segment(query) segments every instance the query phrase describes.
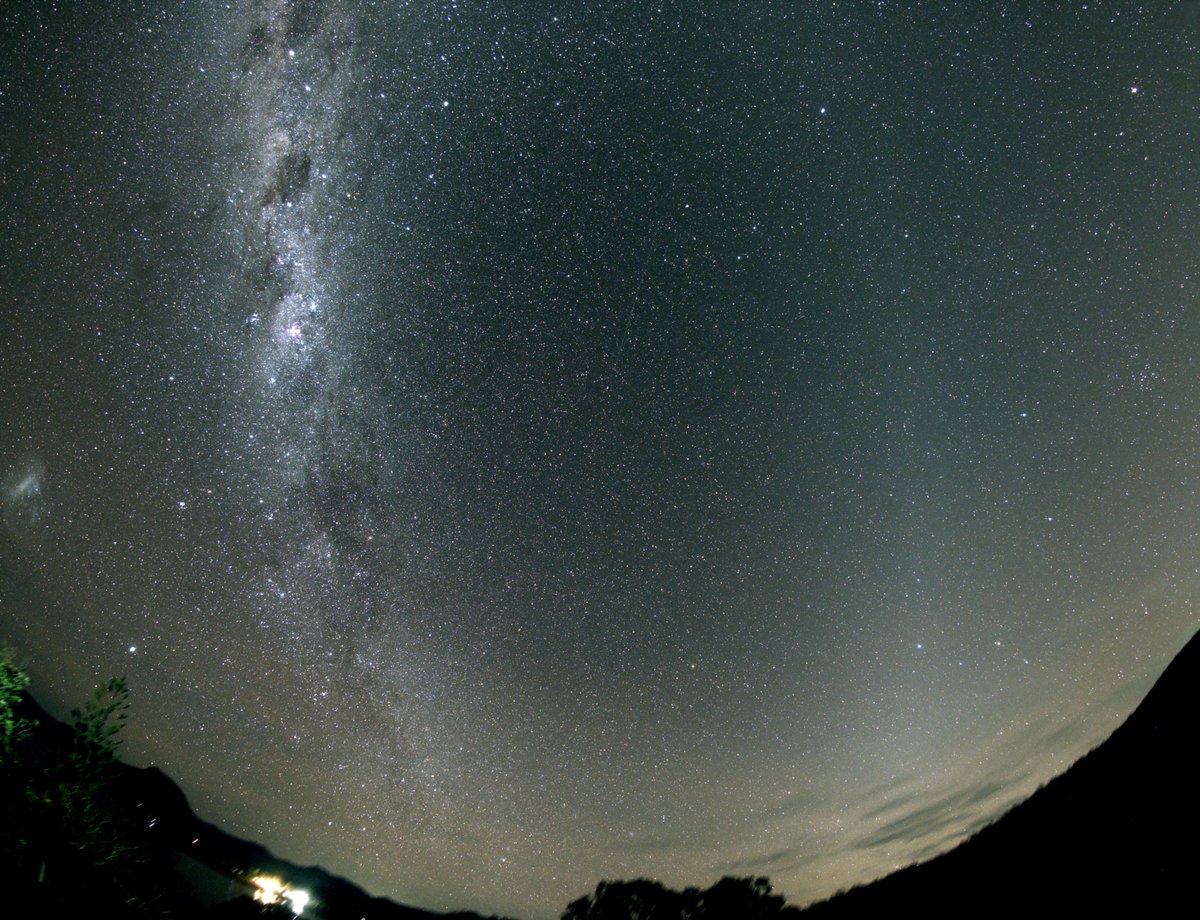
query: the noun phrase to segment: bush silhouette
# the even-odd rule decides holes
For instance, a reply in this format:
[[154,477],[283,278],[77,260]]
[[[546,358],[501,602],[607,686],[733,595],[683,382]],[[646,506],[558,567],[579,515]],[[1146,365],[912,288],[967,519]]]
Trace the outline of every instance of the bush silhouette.
[[707,889],[688,888],[681,892],[666,888],[660,882],[644,879],[621,882],[601,881],[593,895],[587,895],[571,903],[562,915],[562,920],[762,920],[795,916],[799,912],[794,908],[787,907],[783,896],[773,894],[770,881],[765,877],[748,877],[738,878],[726,876]]

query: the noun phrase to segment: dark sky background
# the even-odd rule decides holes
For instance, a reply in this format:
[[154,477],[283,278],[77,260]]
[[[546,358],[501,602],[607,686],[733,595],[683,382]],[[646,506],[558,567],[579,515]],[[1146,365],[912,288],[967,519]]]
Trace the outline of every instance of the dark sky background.
[[798,904],[949,847],[1106,736],[1200,623],[1192,600],[1200,584],[1200,9],[1195,3],[401,2],[142,3],[8,2],[0,19],[0,637],[28,661],[38,697],[61,715],[110,674],[127,674],[135,698],[125,756],[176,776],[202,817],[405,902],[548,919],[603,878],[654,876],[673,886],[709,884],[722,874],[766,874]]

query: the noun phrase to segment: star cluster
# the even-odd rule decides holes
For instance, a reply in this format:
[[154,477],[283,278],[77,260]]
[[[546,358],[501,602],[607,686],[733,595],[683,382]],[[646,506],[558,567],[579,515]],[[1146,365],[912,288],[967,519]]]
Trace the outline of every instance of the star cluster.
[[266,0],[237,4],[18,4],[4,14],[0,160],[0,306],[0,637],[28,657],[39,697],[61,714],[108,673],[127,673],[134,695],[127,756],[168,770],[205,818],[409,904],[549,918],[602,878],[655,876],[672,885],[707,885],[723,874],[763,874],[801,903],[949,847],[1105,737],[1197,626],[1197,205],[1197,18],[1188,4],[638,4]]

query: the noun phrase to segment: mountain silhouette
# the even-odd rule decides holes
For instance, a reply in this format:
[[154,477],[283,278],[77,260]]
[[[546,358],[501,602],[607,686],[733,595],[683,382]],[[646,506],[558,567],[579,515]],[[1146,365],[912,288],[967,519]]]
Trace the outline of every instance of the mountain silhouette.
[[[132,819],[150,845],[147,871],[158,875],[163,893],[157,907],[170,916],[193,918],[244,915],[238,908],[254,890],[247,878],[248,872],[279,877],[290,887],[307,891],[313,899],[303,916],[327,920],[370,918],[374,920],[485,920],[474,912],[439,913],[396,903],[388,899],[372,896],[353,883],[316,866],[300,866],[280,858],[258,843],[238,838],[195,816],[184,793],[169,776],[156,767],[139,768],[117,761],[113,793],[117,809]],[[38,723],[31,736],[23,744],[23,760],[31,771],[66,758],[74,734],[69,726],[50,715],[27,693],[18,708],[19,716]],[[27,896],[36,897],[49,916],[74,904],[75,892],[65,892],[51,878],[49,890],[26,889]],[[71,872],[87,875],[89,884],[103,884],[103,878],[92,878],[91,868],[61,850],[57,855],[66,859]],[[118,903],[104,905],[115,916],[126,916]],[[12,889],[15,883],[0,870],[0,876]]]
[[806,908],[802,916],[819,920],[888,915],[910,909],[926,916],[1012,916],[1087,911],[1148,916],[1172,914],[1187,902],[1196,861],[1195,835],[1200,827],[1200,799],[1194,749],[1200,693],[1200,636],[1198,632],[1173,660],[1138,707],[1109,738],[1001,818],[949,852]]
[[[909,909],[927,917],[990,917],[1090,913],[1157,916],[1177,913],[1187,902],[1196,849],[1193,837],[1200,825],[1200,799],[1192,744],[1200,701],[1200,636],[1198,632],[1172,661],[1137,708],[1109,738],[1017,806],[950,852],[835,896],[789,916],[816,920],[884,916]],[[290,886],[310,891],[315,901],[304,915],[334,920],[367,917],[377,920],[483,920],[475,913],[440,914],[378,898],[317,866],[301,867],[275,856],[260,844],[238,838],[196,817],[181,789],[161,770],[120,764],[116,798],[154,844],[154,870],[163,875],[170,896],[160,905],[180,917],[236,916],[220,910],[250,893],[245,873],[252,869],[284,878]],[[32,768],[64,757],[72,732],[26,696],[20,715],[39,721],[25,753]]]

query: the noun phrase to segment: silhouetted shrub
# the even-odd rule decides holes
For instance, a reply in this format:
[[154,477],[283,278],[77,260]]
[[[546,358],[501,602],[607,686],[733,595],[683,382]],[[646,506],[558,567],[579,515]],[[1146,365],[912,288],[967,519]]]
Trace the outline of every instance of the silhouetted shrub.
[[761,920],[793,916],[797,910],[786,906],[784,897],[772,893],[771,883],[766,877],[746,878],[724,877],[708,889],[688,888],[681,892],[666,888],[660,882],[645,879],[623,882],[601,882],[593,895],[588,895],[571,903],[562,916],[562,920]]

